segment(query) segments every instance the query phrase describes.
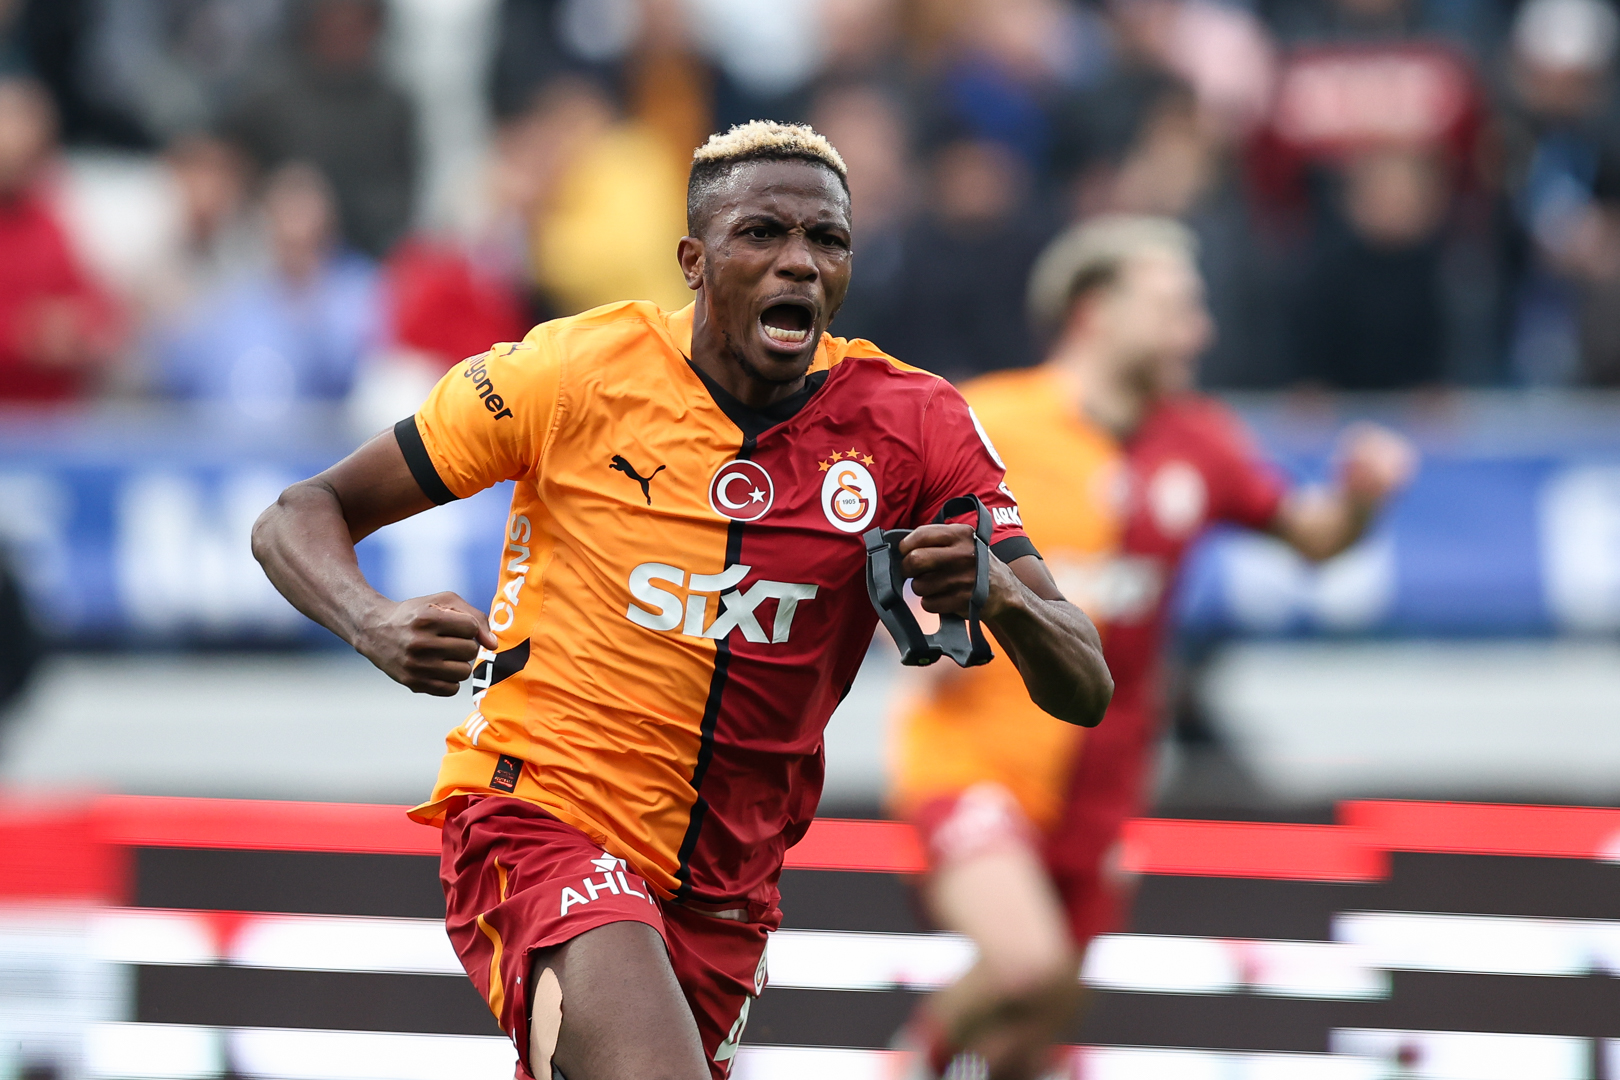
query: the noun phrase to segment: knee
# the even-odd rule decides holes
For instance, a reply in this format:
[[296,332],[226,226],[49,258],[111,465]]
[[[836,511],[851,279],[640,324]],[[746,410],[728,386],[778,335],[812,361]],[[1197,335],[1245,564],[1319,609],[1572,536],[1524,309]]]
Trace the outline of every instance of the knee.
[[985,966],[995,995],[1008,1006],[1030,1008],[1061,1006],[1073,1000],[1080,992],[1078,955],[1072,948],[1055,948],[1037,951],[1024,951],[985,958]]

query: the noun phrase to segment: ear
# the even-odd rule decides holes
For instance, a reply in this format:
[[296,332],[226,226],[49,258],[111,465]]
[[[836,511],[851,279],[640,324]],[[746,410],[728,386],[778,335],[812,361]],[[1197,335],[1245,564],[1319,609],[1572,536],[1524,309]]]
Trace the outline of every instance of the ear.
[[705,264],[705,250],[703,241],[693,236],[685,236],[678,242],[677,255],[687,286],[690,290],[696,291],[702,283]]
[[1096,327],[1102,314],[1105,287],[1093,287],[1072,302],[1057,335],[1059,339],[1070,337],[1082,337]]

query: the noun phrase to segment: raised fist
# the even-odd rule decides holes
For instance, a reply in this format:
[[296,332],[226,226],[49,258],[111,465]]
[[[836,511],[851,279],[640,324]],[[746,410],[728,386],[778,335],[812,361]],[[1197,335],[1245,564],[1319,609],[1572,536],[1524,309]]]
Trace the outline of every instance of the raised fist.
[[1340,438],[1337,452],[1339,479],[1344,490],[1354,501],[1365,506],[1376,506],[1409,483],[1416,469],[1418,458],[1417,450],[1407,438],[1387,428],[1369,423],[1358,423],[1347,428]]

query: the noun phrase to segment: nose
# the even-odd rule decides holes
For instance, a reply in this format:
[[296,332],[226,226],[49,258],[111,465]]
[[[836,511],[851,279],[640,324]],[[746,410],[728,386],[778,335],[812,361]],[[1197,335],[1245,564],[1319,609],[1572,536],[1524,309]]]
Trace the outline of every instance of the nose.
[[796,282],[808,282],[815,281],[819,275],[808,238],[803,232],[795,231],[788,235],[787,241],[780,250],[776,266],[776,276]]

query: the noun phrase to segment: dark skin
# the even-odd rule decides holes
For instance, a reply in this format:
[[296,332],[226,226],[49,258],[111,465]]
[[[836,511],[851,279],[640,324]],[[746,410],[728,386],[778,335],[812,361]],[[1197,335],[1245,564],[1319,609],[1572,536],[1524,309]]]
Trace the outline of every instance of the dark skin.
[[[677,257],[696,296],[692,361],[742,402],[761,408],[800,390],[819,341],[848,289],[852,261],[848,198],[836,177],[824,166],[790,161],[754,163],[735,169],[709,200],[700,233],[680,240]],[[323,473],[288,488],[253,529],[253,550],[271,581],[300,611],[337,634],[392,678],[415,692],[452,697],[470,674],[479,648],[497,646],[485,612],[450,592],[395,602],[374,591],[360,571],[353,546],[378,529],[426,510],[432,505],[413,478],[392,432],[384,432]],[[548,967],[557,975],[564,1003],[555,1052],[570,1080],[707,1080],[694,1022],[676,984],[660,939],[634,924],[611,924],[539,955],[531,977]],[[1034,701],[1060,720],[1089,725],[1099,721],[1113,691],[1096,631],[1085,614],[1064,599],[1039,559],[1028,555],[1008,565],[992,559],[989,600],[980,614],[1018,668]],[[975,540],[965,523],[918,527],[902,542],[903,567],[926,611],[965,615],[975,576]],[[786,342],[765,330],[765,312],[791,325]],[[616,986],[611,996],[595,992],[605,978]],[[533,1061],[537,1076],[548,1076],[549,1062]]]
[[[844,300],[852,269],[848,197],[831,170],[805,161],[758,162],[738,168],[710,199],[703,235],[682,238],[677,253],[688,285],[696,294],[692,361],[742,402],[760,409],[801,390],[821,337]],[[990,597],[980,616],[1018,668],[1035,703],[1060,720],[1089,726],[1099,722],[1113,691],[1096,630],[1084,613],[1064,599],[1040,558],[1027,555],[1008,564],[991,560]],[[926,611],[966,615],[976,569],[972,528],[964,523],[917,527],[901,544],[902,565]],[[794,348],[774,342],[761,326],[765,311],[784,302],[803,307],[810,315],[810,334]]]

